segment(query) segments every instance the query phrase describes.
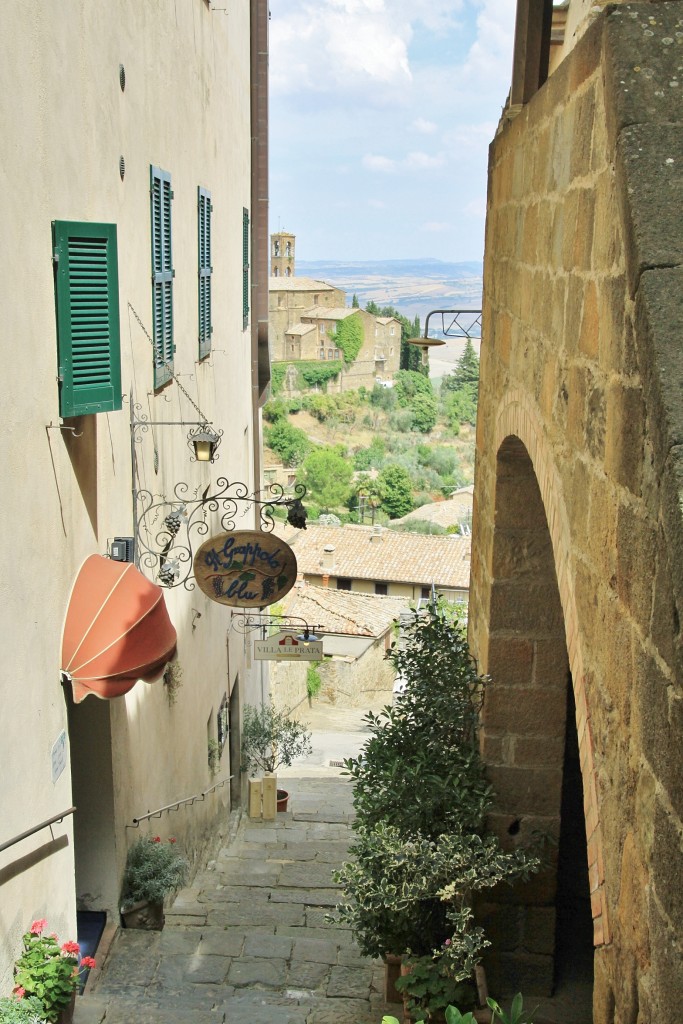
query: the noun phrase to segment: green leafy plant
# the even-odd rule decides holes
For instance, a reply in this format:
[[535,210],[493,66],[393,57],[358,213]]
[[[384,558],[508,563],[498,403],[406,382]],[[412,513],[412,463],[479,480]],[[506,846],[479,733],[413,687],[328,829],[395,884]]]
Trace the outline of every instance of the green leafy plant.
[[513,999],[509,1014],[506,1014],[495,1000],[487,997],[487,1002],[492,1011],[492,1024],[495,1024],[496,1019],[500,1020],[502,1024],[532,1024],[533,1021],[524,1019],[523,1006],[523,999],[521,993],[517,993]]
[[265,772],[275,772],[280,765],[290,766],[294,759],[311,753],[310,730],[301,722],[288,717],[288,710],[279,711],[275,709],[271,701],[260,707],[245,705],[242,730],[242,751],[241,770],[251,772],[258,770]]
[[173,707],[177,700],[177,695],[178,691],[182,685],[183,673],[183,669],[177,660],[173,660],[167,666],[164,672],[163,680],[169,707]]
[[164,843],[159,836],[150,837],[146,836],[135,841],[128,851],[121,892],[121,909],[125,911],[138,902],[161,903],[167,895],[185,883],[189,868],[188,862],[176,850],[176,840],[172,837]]
[[364,338],[363,326],[360,316],[350,316],[338,322],[336,330],[331,337],[334,344],[343,352],[344,362],[347,367],[356,360],[362,346]]
[[207,762],[212,779],[216,776],[220,768],[220,763],[222,754],[222,750],[218,742],[215,739],[211,738],[207,740]]
[[14,996],[0,998],[0,1024],[45,1024],[45,1020],[42,1003],[37,997],[12,995]]
[[49,1022],[55,1022],[64,1008],[69,1004],[73,994],[82,983],[90,969],[96,966],[95,960],[87,955],[79,960],[80,948],[76,942],[68,941],[60,945],[55,933],[45,935],[46,919],[40,919],[33,922],[23,937],[23,950],[14,967],[15,984],[12,997],[20,1001],[28,997],[34,997],[40,1004],[42,1018]]
[[390,708],[364,716],[372,734],[358,757],[345,760],[346,773],[354,780],[355,838],[350,850],[351,858],[335,876],[344,896],[337,908],[338,919],[349,925],[364,955],[405,954],[431,959],[437,976],[443,974],[456,983],[467,981],[488,942],[482,929],[474,925],[471,907],[474,895],[503,882],[525,877],[540,866],[537,856],[521,848],[504,852],[495,836],[486,832],[483,823],[492,798],[477,745],[477,724],[486,678],[479,675],[468,650],[464,630],[453,607],[440,602],[413,617],[387,655],[406,687]]
[[437,958],[428,957],[410,958],[407,972],[395,981],[396,989],[407,997],[407,1010],[415,1021],[430,1020],[434,1015],[443,1015],[450,1004],[455,1010],[457,1005],[471,1006],[475,999],[475,989],[471,983],[463,981],[455,981],[444,968],[443,964]]
[[311,699],[319,693],[322,685],[322,681],[319,670],[319,663],[313,663],[307,668],[306,685],[308,698]]

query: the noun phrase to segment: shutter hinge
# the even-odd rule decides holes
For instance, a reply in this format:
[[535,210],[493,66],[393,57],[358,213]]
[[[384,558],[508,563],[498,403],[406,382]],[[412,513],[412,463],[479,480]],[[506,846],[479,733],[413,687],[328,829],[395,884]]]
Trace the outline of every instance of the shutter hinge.
[[175,278],[176,274],[175,269],[171,270],[172,278]]
[[58,265],[60,257],[59,256],[59,251],[55,250],[52,257],[52,261],[53,265]]
[[170,198],[173,199],[174,199],[174,190],[171,190],[170,193]]

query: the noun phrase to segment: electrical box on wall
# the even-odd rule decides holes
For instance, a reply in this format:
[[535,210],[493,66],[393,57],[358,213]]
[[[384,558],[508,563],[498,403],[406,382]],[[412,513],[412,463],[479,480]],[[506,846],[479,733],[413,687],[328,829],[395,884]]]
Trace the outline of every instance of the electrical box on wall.
[[109,549],[109,557],[113,560],[124,562],[134,562],[134,537],[116,537],[110,542]]

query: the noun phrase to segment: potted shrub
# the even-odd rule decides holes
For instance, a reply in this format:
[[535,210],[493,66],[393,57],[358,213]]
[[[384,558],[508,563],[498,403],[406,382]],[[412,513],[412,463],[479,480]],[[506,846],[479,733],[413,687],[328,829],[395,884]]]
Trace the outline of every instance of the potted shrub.
[[159,836],[145,836],[138,839],[129,849],[124,872],[121,895],[121,911],[124,927],[141,928],[160,930],[164,922],[163,906],[165,897],[178,888],[186,881],[189,866],[187,861],[177,852],[175,839],[171,837],[164,843]]
[[[52,1024],[64,1024],[72,1018],[76,993],[84,981],[90,969],[96,966],[95,960],[87,955],[79,959],[80,948],[76,942],[68,941],[60,945],[55,933],[45,934],[47,920],[41,919],[33,922],[23,937],[23,949],[14,966],[15,985],[12,998],[30,1007],[28,1021],[32,1012],[39,1012],[38,1020],[44,1020]],[[2,1011],[11,1020],[21,1021],[23,1008],[4,1006]]]
[[38,998],[31,996],[13,996],[0,998],[0,1024],[46,1024],[46,1020],[43,1014],[43,1006]]
[[[253,774],[258,771],[264,774],[275,774],[278,768],[283,765],[289,767],[296,758],[311,753],[310,731],[302,722],[290,718],[287,710],[277,711],[271,701],[260,706],[245,705],[242,729],[241,770]],[[288,794],[285,790],[277,789],[278,810],[286,810]]]
[[351,928],[363,954],[377,957],[391,954],[418,959],[424,976],[396,984],[405,991],[418,984],[419,997],[412,1008],[419,1019],[449,1004],[448,986],[468,982],[487,942],[482,930],[473,926],[472,900],[476,892],[525,875],[538,868],[538,858],[523,850],[503,851],[495,837],[485,831],[485,817],[492,796],[477,745],[477,722],[487,678],[478,675],[455,611],[440,603],[414,618],[387,656],[406,685],[391,707],[365,717],[372,734],[358,757],[345,760],[346,773],[354,780],[355,838],[350,849],[351,858],[336,875],[344,896],[337,909],[338,917]]

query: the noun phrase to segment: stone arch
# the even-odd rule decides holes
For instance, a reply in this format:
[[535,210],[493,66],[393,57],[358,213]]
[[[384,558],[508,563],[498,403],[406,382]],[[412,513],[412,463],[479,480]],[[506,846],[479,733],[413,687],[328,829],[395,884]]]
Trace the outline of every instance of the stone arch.
[[574,589],[574,575],[570,550],[570,528],[560,475],[554,463],[539,414],[526,393],[519,389],[509,389],[500,403],[496,420],[495,446],[499,456],[521,444],[528,458],[528,466],[533,472],[545,515],[562,615],[569,669],[573,685],[581,770],[583,785],[591,907],[594,926],[594,946],[601,946],[611,941],[606,898],[602,834],[593,741],[581,636]]

